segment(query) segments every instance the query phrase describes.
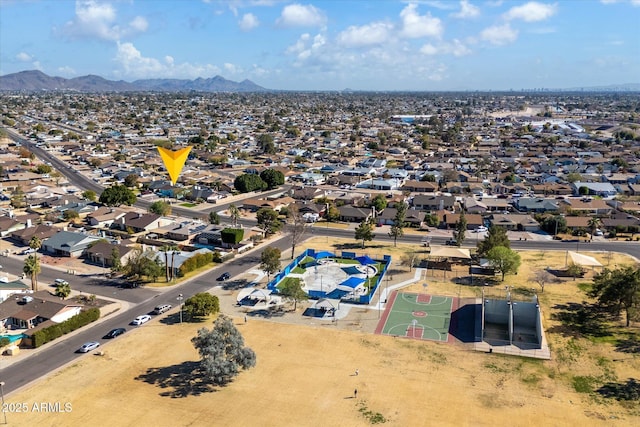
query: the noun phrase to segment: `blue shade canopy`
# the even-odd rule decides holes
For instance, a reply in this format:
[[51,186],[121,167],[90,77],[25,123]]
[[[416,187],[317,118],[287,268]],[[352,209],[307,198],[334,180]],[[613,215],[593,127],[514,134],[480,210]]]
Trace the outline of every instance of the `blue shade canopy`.
[[362,278],[356,277],[351,277],[338,285],[341,287],[347,287],[353,289],[354,289],[358,286],[366,281],[367,280]]
[[377,262],[368,256],[366,255],[358,257],[354,258],[363,265],[368,265],[377,264]]
[[332,253],[327,251],[321,251],[316,253],[312,256],[316,259],[326,258],[330,257],[334,257],[336,256]]

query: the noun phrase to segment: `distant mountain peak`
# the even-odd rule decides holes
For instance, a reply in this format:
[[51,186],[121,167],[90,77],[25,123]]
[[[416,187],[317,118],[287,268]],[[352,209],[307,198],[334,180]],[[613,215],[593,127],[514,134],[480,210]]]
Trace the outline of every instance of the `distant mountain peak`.
[[131,82],[108,80],[98,75],[87,75],[70,79],[59,77],[52,77],[38,70],[29,70],[0,76],[0,91],[52,91],[67,90],[85,92],[113,92],[136,91],[153,91],[172,92],[189,91],[212,92],[263,92],[268,90],[247,79],[238,83],[217,75],[211,78],[205,78],[199,77],[193,80],[179,79],[144,79]]

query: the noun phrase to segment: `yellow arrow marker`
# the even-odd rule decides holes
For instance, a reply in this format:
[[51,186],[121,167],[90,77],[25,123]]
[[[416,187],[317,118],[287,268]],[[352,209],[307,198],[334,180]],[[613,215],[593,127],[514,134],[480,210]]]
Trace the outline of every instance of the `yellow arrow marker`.
[[157,147],[160,154],[171,179],[172,184],[176,185],[175,184],[182,170],[187,159],[189,153],[192,147],[188,145],[188,147],[181,149],[177,151],[174,151],[160,147]]

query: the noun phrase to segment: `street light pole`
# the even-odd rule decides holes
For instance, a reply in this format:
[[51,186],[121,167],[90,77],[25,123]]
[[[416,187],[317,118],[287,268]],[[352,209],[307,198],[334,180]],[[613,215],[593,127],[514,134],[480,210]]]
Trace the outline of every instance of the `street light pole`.
[[183,320],[182,315],[182,305],[183,295],[184,294],[180,293],[177,298],[178,301],[180,305],[180,322],[181,324]]
[[1,382],[0,383],[0,390],[2,406],[2,409],[4,420],[3,424],[7,425],[7,418],[5,404],[4,395],[4,391],[3,386],[4,388],[5,382],[3,381]]

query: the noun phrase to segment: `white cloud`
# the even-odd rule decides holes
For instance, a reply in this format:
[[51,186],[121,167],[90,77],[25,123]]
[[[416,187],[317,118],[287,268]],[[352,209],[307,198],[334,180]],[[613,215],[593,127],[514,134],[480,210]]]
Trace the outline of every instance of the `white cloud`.
[[361,26],[351,26],[340,33],[337,37],[338,43],[346,47],[357,47],[381,44],[388,40],[390,36],[390,33],[393,28],[392,24],[381,22],[375,22],[373,23]]
[[243,72],[242,68],[231,63],[225,63],[224,62],[223,67],[226,72],[230,74],[239,74]]
[[121,68],[113,73],[117,76],[133,78],[194,78],[213,75],[220,72],[220,68],[214,65],[208,64],[203,65],[186,63],[182,63],[176,64],[174,58],[168,55],[163,58],[163,61],[150,57],[145,57],[133,44],[128,42],[125,43],[117,42],[117,52],[114,60]]
[[433,37],[437,38],[441,37],[444,29],[440,19],[432,16],[428,11],[426,15],[419,15],[416,10],[418,5],[414,4],[409,4],[401,11],[400,16],[402,19],[402,29],[400,33],[403,37],[410,38]]
[[511,28],[509,24],[505,24],[500,26],[492,26],[485,29],[481,32],[480,37],[483,40],[487,41],[492,44],[497,45],[501,45],[510,43],[515,41],[518,35],[518,31]]
[[143,17],[137,16],[130,22],[123,26],[118,23],[117,13],[114,7],[108,3],[99,3],[94,0],[77,0],[75,8],[75,17],[66,23],[62,29],[61,34],[72,39],[88,37],[114,41],[120,40],[121,38],[144,32],[148,29],[148,21]]
[[248,14],[244,14],[240,21],[238,22],[239,26],[242,31],[249,31],[259,26],[259,21],[257,17],[251,13],[246,13]]
[[28,62],[32,60],[33,59],[32,56],[25,52],[21,52],[16,55],[16,59],[19,61],[24,62]]
[[311,27],[315,27],[324,26],[326,22],[326,17],[323,12],[312,5],[303,5],[295,3],[285,6],[282,11],[280,17],[276,20],[277,24],[283,27],[294,27],[298,26]]
[[557,4],[545,4],[533,1],[520,6],[513,7],[503,15],[506,20],[520,19],[529,22],[533,22],[545,20],[554,15],[557,11]]
[[480,9],[476,6],[473,5],[466,0],[462,0],[460,3],[461,10],[458,12],[451,15],[456,18],[463,19],[472,18],[478,16],[480,13]]
[[[625,0],[600,0],[601,3],[606,5],[611,4],[623,2]],[[629,0],[629,3],[633,6],[637,7],[640,6],[640,0]]]
[[62,66],[64,67],[60,67],[56,70],[60,73],[64,75],[75,75],[76,73],[75,69],[71,68],[73,67],[66,66]]
[[436,46],[430,43],[423,45],[420,49],[420,53],[429,56],[433,56],[439,54],[447,54],[452,55],[458,57],[467,55],[473,52],[459,40],[455,38],[452,42],[448,43],[442,43]]
[[148,28],[148,24],[147,20],[143,17],[139,16],[136,16],[129,24],[131,28],[131,29],[137,32],[145,32]]

